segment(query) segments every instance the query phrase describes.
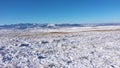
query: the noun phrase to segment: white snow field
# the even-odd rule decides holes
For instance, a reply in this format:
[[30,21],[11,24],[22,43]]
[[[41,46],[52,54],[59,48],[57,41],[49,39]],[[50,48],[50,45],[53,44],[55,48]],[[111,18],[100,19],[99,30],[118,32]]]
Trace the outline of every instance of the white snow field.
[[97,27],[76,27],[70,28],[50,29],[43,29],[45,30],[35,29],[18,30],[12,29],[4,29],[0,30],[0,68],[120,68],[120,26],[101,26]]

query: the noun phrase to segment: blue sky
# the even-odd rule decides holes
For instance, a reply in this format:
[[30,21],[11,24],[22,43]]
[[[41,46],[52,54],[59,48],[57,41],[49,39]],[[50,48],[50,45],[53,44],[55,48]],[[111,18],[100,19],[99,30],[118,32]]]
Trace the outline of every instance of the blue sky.
[[120,0],[0,0],[0,24],[6,24],[23,23],[78,23],[82,24],[87,23],[120,23]]

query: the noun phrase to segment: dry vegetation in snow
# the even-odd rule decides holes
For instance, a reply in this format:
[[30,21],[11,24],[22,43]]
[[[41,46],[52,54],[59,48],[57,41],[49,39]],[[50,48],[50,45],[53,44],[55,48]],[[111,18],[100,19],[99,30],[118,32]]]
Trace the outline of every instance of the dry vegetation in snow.
[[106,26],[102,27],[89,27],[71,28],[64,28],[52,30],[45,30],[41,32],[40,31],[36,31],[31,29],[23,30],[25,31],[19,30],[0,30],[0,68],[120,68],[120,27],[118,26]]

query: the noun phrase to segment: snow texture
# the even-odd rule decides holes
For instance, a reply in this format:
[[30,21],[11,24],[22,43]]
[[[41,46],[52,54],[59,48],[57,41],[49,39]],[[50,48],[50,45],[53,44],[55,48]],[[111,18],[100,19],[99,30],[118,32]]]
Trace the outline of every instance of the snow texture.
[[118,26],[102,26],[98,27],[77,27],[69,28],[51,29],[42,30],[41,32],[41,29],[35,29],[17,30],[10,30],[4,29],[0,30],[0,68],[120,68],[120,27]]

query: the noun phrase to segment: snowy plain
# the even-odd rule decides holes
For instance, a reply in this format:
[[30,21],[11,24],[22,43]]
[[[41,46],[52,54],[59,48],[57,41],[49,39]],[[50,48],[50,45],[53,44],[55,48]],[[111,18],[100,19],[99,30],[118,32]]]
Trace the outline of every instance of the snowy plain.
[[9,29],[4,29],[0,30],[0,68],[120,68],[120,26],[99,26],[95,27],[79,27],[52,29],[31,29],[33,28],[22,30]]

